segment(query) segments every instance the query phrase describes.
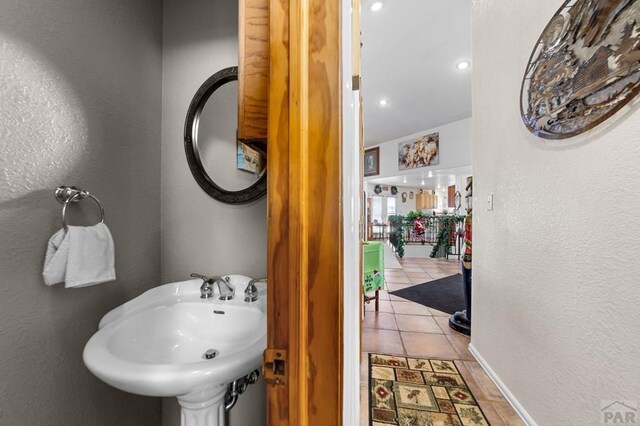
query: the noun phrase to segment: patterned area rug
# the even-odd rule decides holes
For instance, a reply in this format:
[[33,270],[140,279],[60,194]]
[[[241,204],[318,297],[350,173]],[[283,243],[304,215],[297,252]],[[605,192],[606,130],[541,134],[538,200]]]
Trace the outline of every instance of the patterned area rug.
[[370,426],[386,426],[390,425],[409,426],[487,426],[490,425],[453,361],[434,359],[424,359],[376,354],[369,354],[369,386]]

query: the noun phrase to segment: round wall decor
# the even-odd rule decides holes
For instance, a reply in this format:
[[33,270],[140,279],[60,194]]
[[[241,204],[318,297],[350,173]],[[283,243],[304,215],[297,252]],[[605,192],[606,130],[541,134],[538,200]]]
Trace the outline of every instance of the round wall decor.
[[[194,178],[200,187],[211,197],[226,204],[244,204],[257,200],[266,194],[267,188],[267,178],[266,169],[256,176],[252,184],[240,190],[232,190],[226,189],[214,181],[203,163],[201,154],[202,148],[199,144],[199,138],[201,145],[203,137],[200,133],[200,128],[204,122],[203,117],[203,110],[214,93],[225,85],[238,80],[238,67],[229,67],[219,71],[207,79],[198,90],[192,100],[187,112],[184,131],[184,148],[189,167]],[[235,105],[225,105],[234,111],[238,108],[236,103]],[[231,141],[231,143],[236,144],[236,140]],[[232,158],[235,164],[236,158]]]
[[375,194],[379,194],[378,195],[382,193],[382,189],[380,185],[376,185],[374,188],[374,189]]
[[574,136],[590,130],[605,121],[636,97],[640,90],[640,57],[637,46],[640,41],[640,0],[613,0],[607,1],[567,0],[552,18],[537,41],[526,69],[521,89],[521,114],[525,125],[534,135],[548,139],[562,139]]

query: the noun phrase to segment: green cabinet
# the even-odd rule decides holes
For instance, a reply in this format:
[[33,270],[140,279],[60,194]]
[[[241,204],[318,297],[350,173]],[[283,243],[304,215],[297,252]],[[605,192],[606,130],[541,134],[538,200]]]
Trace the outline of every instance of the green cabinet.
[[368,293],[376,291],[379,288],[384,288],[384,250],[383,243],[379,242],[369,242],[363,246],[363,264],[364,293]]

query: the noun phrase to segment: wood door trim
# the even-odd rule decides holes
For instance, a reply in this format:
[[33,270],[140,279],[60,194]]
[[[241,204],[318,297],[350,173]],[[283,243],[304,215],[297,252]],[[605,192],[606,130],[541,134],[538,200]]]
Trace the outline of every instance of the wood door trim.
[[[289,300],[298,297],[295,293],[289,293],[289,283],[297,274],[290,269],[289,225],[290,205],[288,195],[290,190],[289,179],[289,59],[289,0],[270,0],[269,46],[270,64],[268,130],[268,153],[267,159],[268,183],[267,200],[268,208],[267,274],[269,285],[267,311],[268,329],[267,334],[269,348],[289,349],[289,317],[295,318],[294,313],[289,313]],[[287,365],[285,384],[275,386],[267,385],[267,424],[271,426],[290,425],[290,419],[296,419],[296,413],[290,413],[289,404],[289,393],[292,388],[289,384],[290,374],[294,365]]]
[[[269,348],[289,349],[289,300],[296,297],[295,293],[289,293],[290,258],[289,243],[290,228],[289,199],[289,62],[289,0],[270,0],[269,13],[269,112],[268,116],[267,197],[268,236],[267,241],[267,277],[269,284],[267,295],[267,344]],[[289,364],[284,384],[277,386],[267,385],[267,426],[290,425],[289,393],[290,389],[289,378],[293,367]]]
[[343,364],[343,264],[341,82],[340,57],[340,0],[270,0],[270,61],[268,163],[268,276],[270,284],[268,295],[268,348],[287,350],[288,357],[285,383],[267,386],[268,420],[269,426],[326,426],[342,424]]
[[[308,241],[310,234],[308,209],[309,181],[308,86],[308,61],[307,44],[304,38],[308,31],[308,13],[306,0],[290,0],[289,89],[289,150],[290,154],[289,171],[290,192],[289,196],[290,210],[290,229],[289,250],[294,256],[291,263],[296,274],[289,287],[292,297],[289,304],[290,322],[289,344],[291,349],[290,366],[291,377],[289,394],[290,424],[307,426],[309,419],[308,407],[309,389],[307,373],[309,369],[308,339],[309,317],[308,305],[309,289],[309,248]],[[298,285],[293,285],[296,280]]]

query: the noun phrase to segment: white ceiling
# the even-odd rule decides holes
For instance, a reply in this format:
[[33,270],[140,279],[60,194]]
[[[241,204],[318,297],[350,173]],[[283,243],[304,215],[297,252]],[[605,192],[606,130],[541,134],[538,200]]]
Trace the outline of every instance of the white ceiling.
[[456,179],[461,177],[465,178],[472,175],[472,166],[428,171],[420,173],[415,173],[385,178],[373,179],[369,179],[365,182],[370,185],[377,185],[375,184],[403,187],[433,189],[443,189],[451,185],[455,184]]
[[[471,116],[471,70],[460,71],[455,67],[461,60],[471,60],[471,0],[382,0],[383,8],[375,13],[369,8],[376,0],[364,0],[362,4],[362,85],[364,121],[364,140],[367,147]],[[379,106],[379,100],[385,98],[389,103],[384,107]]]

